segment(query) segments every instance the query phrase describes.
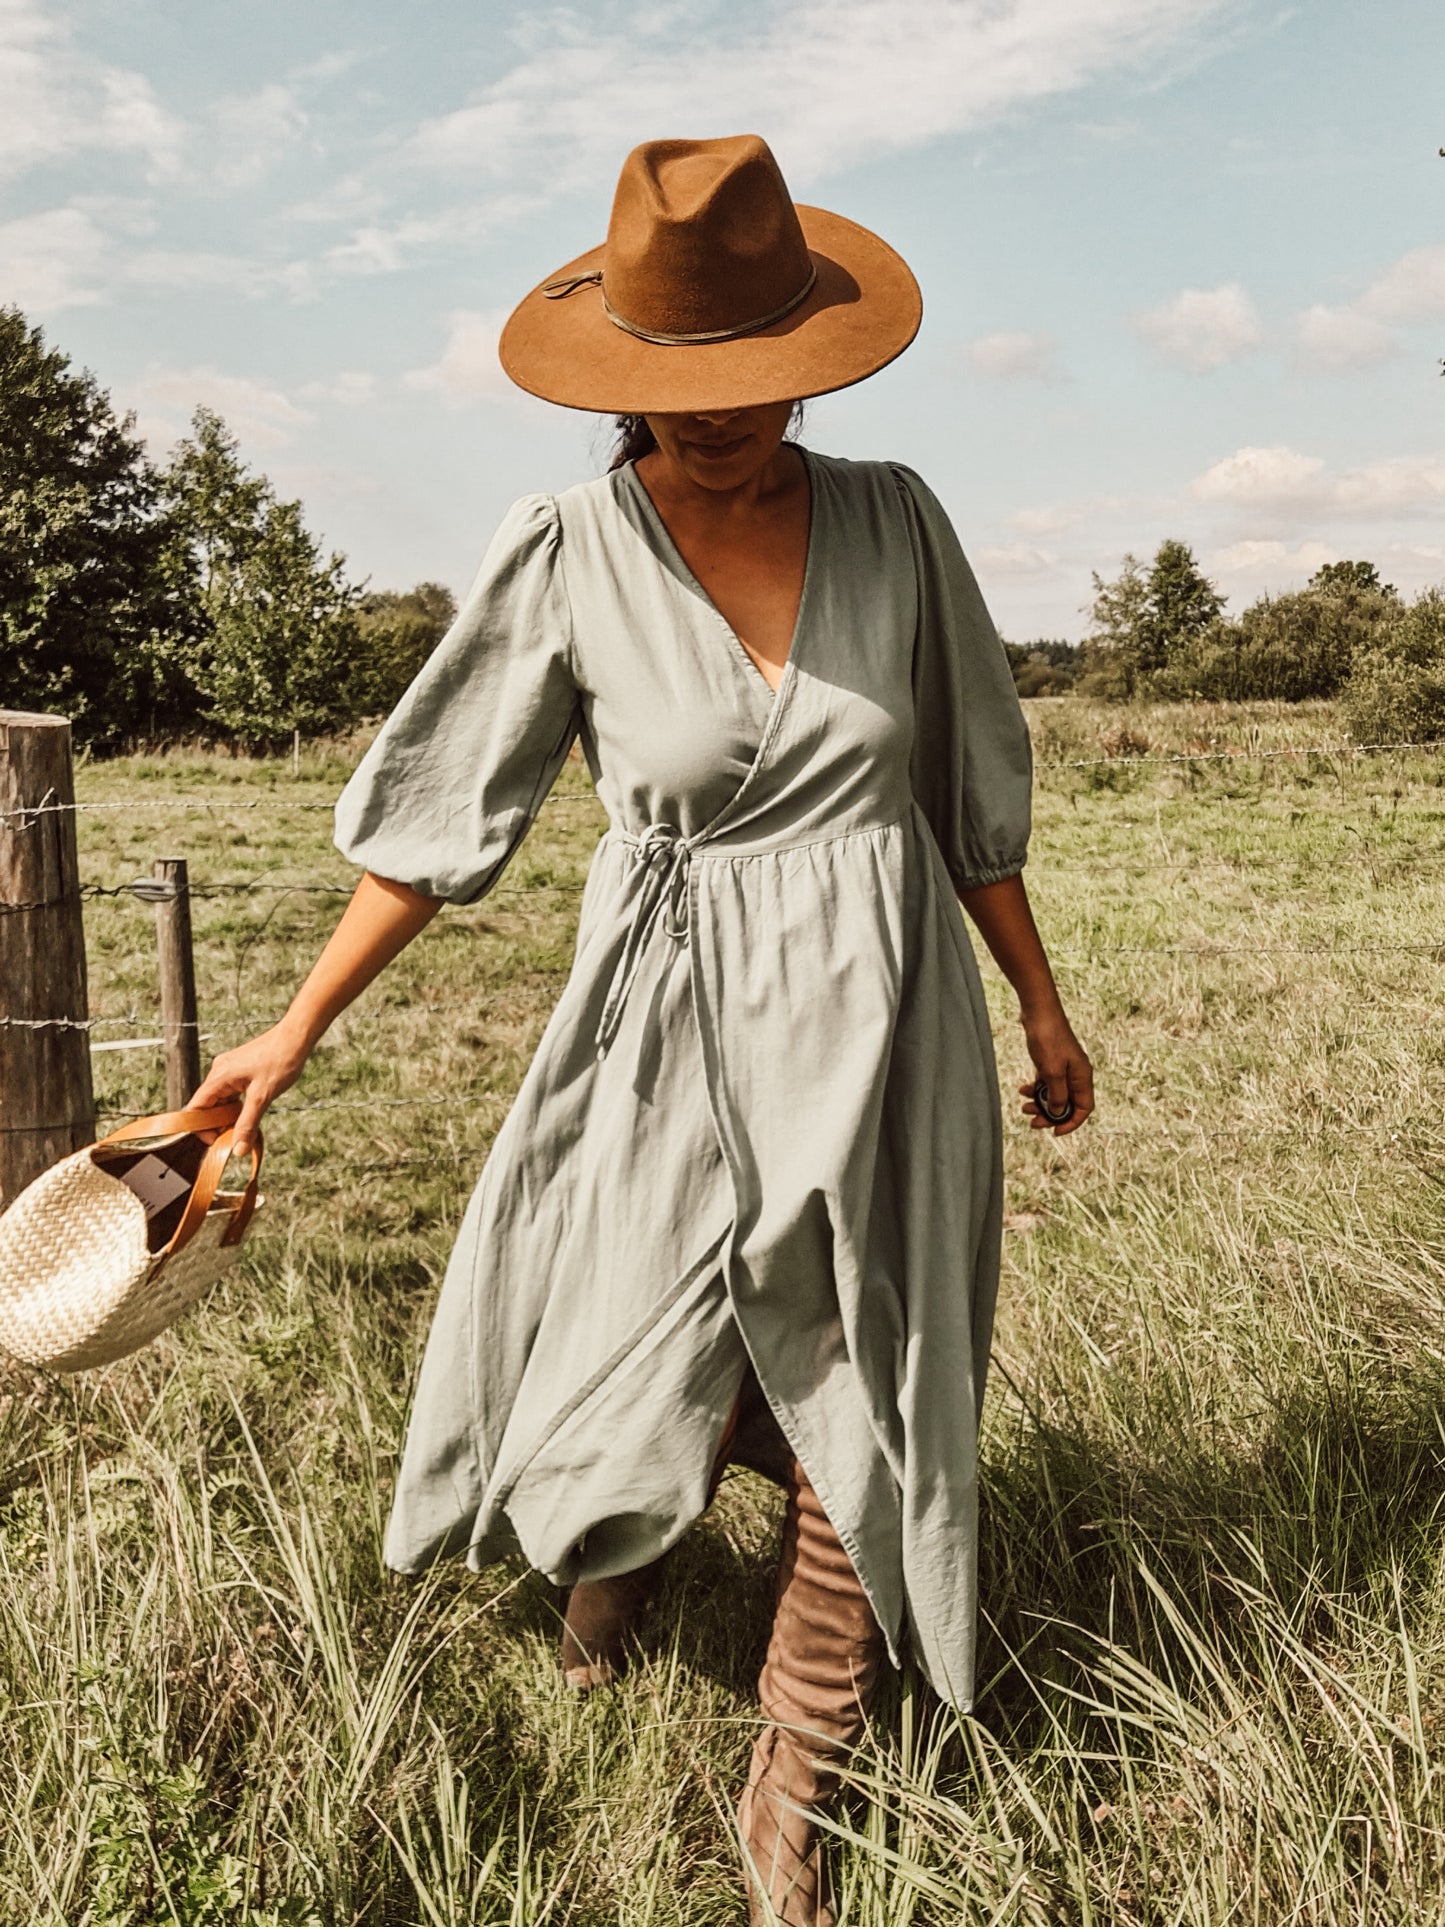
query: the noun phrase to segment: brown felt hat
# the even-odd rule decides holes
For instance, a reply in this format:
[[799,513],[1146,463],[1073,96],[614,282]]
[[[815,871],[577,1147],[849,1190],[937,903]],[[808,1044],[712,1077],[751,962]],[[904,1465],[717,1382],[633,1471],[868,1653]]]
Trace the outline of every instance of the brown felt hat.
[[605,242],[557,271],[518,304],[502,332],[498,354],[509,377],[524,389],[561,405],[603,413],[693,412],[745,407],[816,395],[856,383],[894,359],[915,338],[921,318],[921,295],[907,264],[873,232],[838,215],[793,202],[771,151],[759,136],[743,135],[718,139],[652,141],[635,148],[623,164]]

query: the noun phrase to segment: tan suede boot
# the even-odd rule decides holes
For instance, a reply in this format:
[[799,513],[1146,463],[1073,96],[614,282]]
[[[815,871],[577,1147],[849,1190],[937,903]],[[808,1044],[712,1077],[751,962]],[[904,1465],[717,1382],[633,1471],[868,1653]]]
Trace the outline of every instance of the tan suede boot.
[[[611,1685],[623,1669],[629,1643],[658,1586],[667,1555],[642,1568],[601,1580],[579,1582],[569,1593],[563,1625],[561,1660],[565,1683],[580,1692]],[[739,1404],[736,1400],[716,1449],[709,1485],[708,1503],[713,1499],[723,1476],[738,1424]]]
[[561,1661],[566,1685],[580,1692],[612,1684],[624,1667],[629,1643],[659,1583],[665,1557],[635,1571],[595,1581],[584,1581],[573,1587],[568,1597],[563,1627]]
[[814,1816],[832,1800],[839,1785],[837,1765],[861,1735],[884,1648],[883,1636],[853,1567],[800,1464],[795,1459],[788,1487],[777,1607],[771,1641],[758,1689],[763,1710],[771,1722],[755,1745],[749,1779],[738,1808],[752,1927],[834,1927],[833,1903],[826,1882]]

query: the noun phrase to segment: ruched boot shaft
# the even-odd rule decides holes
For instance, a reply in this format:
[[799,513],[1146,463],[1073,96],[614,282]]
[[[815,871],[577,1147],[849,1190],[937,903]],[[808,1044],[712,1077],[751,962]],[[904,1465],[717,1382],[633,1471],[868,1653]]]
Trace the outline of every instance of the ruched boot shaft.
[[738,1806],[752,1927],[832,1927],[834,1917],[820,1852],[816,1814],[833,1800],[839,1785],[838,1767],[861,1736],[884,1650],[883,1636],[856,1573],[801,1464],[794,1459],[788,1485],[777,1606],[771,1640],[759,1684],[760,1703],[770,1723],[755,1744],[748,1783]]

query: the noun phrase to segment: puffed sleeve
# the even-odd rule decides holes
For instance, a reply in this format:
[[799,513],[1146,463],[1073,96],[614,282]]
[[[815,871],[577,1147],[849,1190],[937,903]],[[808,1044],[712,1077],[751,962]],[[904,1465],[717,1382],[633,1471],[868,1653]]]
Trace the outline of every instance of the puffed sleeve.
[[534,494],[517,501],[502,520],[457,618],[400,699],[337,798],[333,842],[346,858],[376,874],[459,904],[474,901],[492,888],[520,843],[560,769],[580,723],[578,693],[571,670],[571,622],[561,565],[559,520],[553,498]]
[[998,882],[1024,867],[1030,830],[1032,759],[1030,739],[1005,652],[947,514],[923,480],[904,465],[890,464],[902,495],[912,543],[918,590],[918,613],[913,662],[915,734],[911,771],[913,792],[934,833],[956,889]]

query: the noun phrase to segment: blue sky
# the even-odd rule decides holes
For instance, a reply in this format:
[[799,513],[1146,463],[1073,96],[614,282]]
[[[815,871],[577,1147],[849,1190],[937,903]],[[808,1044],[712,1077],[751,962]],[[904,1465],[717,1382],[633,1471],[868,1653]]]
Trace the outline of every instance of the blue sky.
[[1080,634],[1091,575],[1174,534],[1191,541],[1237,607],[1341,554],[1370,556],[1404,589],[1445,578],[1445,160],[1445,11],[1436,0],[1268,5],[1249,0],[675,0],[579,7],[265,0],[0,0],[0,289],[107,385],[161,453],[200,401],[221,409],[247,453],[376,587],[433,577],[463,589],[506,503],[596,473],[606,447],[600,424],[514,392],[495,364],[495,330],[511,304],[555,266],[603,237],[617,166],[632,143],[659,135],[761,132],[773,145],[795,194],[873,225],[908,257],[924,288],[925,326],[911,351],[872,381],[812,405],[806,437],[821,449],[912,462],[948,504],[1002,629],[1012,637]]

